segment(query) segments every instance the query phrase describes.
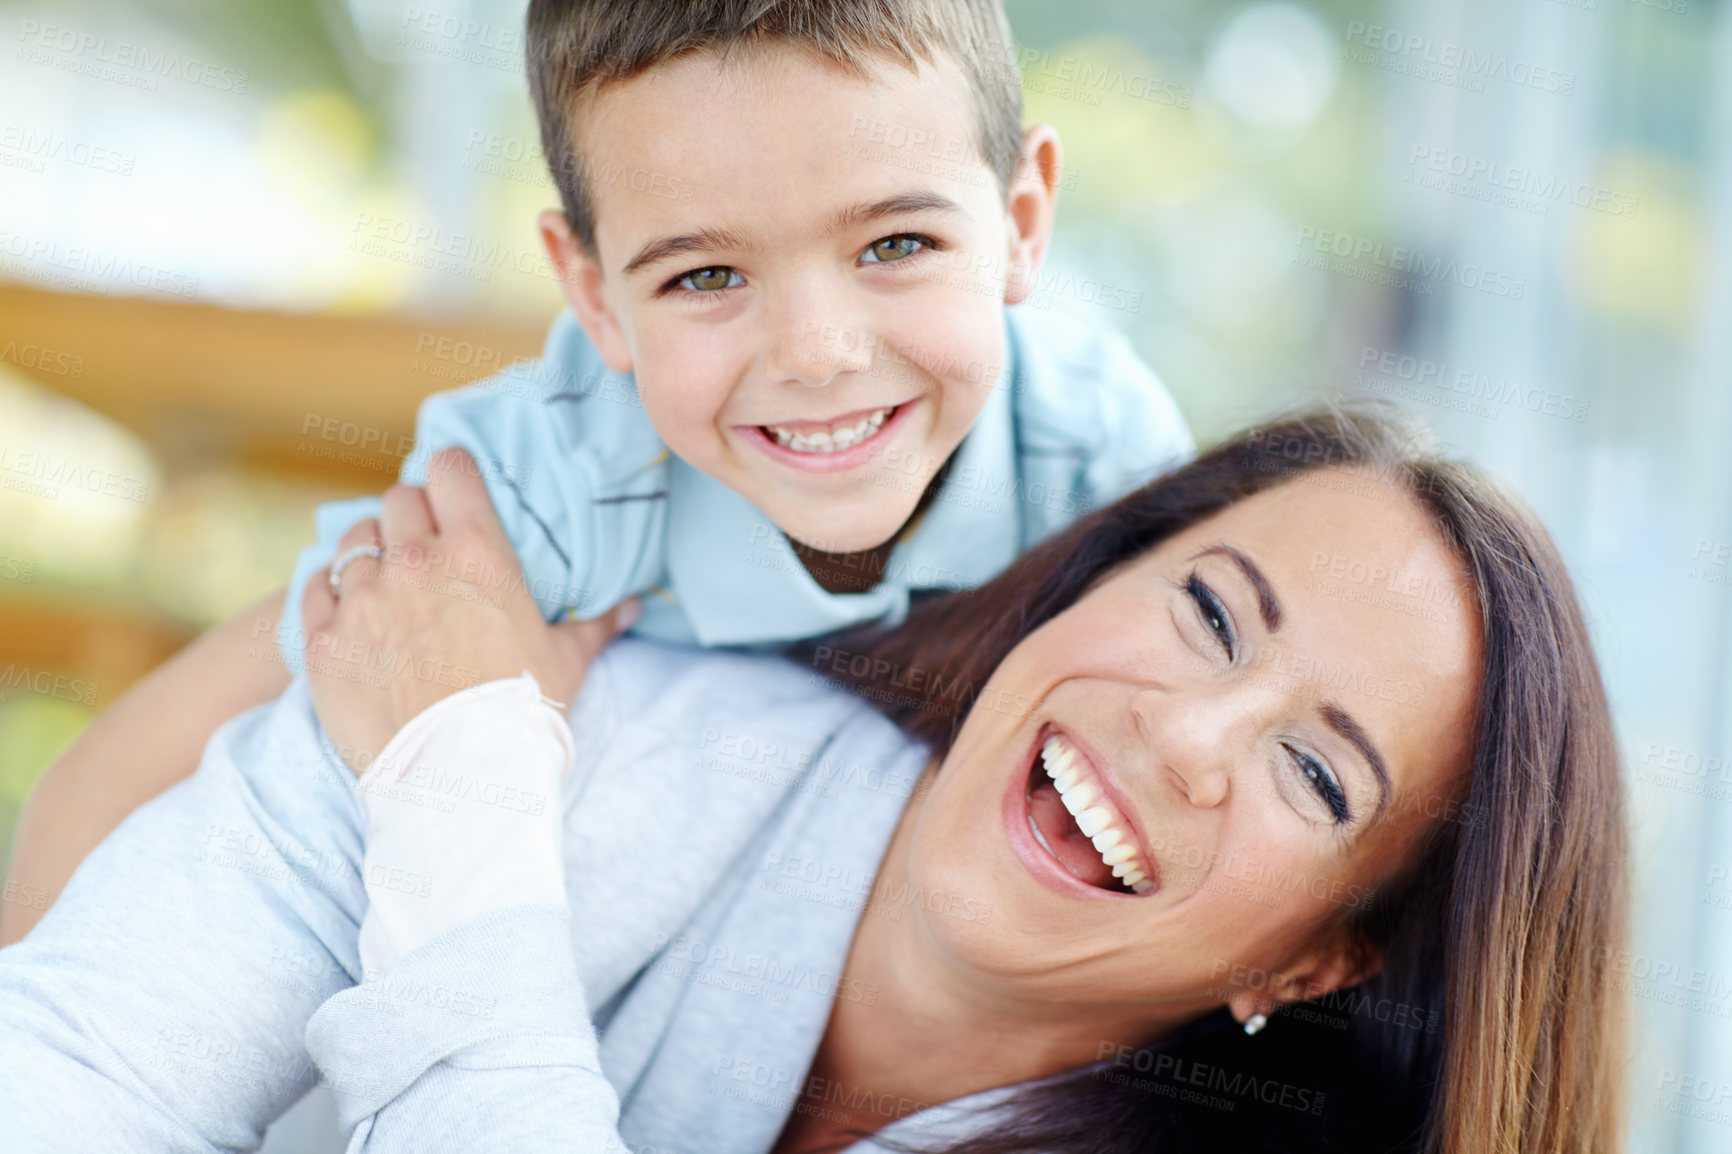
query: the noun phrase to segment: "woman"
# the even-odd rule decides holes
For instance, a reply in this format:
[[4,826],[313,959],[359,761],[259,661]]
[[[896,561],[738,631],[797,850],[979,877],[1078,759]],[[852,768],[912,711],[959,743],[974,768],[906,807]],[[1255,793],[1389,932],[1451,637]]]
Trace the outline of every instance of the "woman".
[[[95,854],[36,933],[0,957],[4,1117],[31,1143],[108,1148],[242,1147],[318,1075],[331,1082],[356,1149],[651,1149],[817,1151],[869,1134],[880,1147],[978,1152],[1317,1147],[1579,1152],[1620,1147],[1623,1009],[1606,970],[1626,916],[1621,799],[1604,697],[1568,582],[1544,533],[1468,471],[1424,457],[1375,417],[1322,415],[1246,434],[1048,542],[980,592],[924,604],[901,630],[813,648],[804,670],[775,660],[618,644],[597,660],[568,723],[536,691],[567,694],[597,633],[559,635],[511,599],[459,598],[419,577],[435,554],[481,573],[507,558],[482,491],[449,472],[420,505],[399,490],[376,534],[385,560],[356,562],[305,609],[326,653],[310,684],[330,746],[312,723],[305,686],[221,732],[196,778],[145,808]],[[306,771],[262,780],[243,768],[266,741]],[[900,723],[900,733],[814,676],[843,678]],[[335,767],[338,752],[365,771],[358,788]]]

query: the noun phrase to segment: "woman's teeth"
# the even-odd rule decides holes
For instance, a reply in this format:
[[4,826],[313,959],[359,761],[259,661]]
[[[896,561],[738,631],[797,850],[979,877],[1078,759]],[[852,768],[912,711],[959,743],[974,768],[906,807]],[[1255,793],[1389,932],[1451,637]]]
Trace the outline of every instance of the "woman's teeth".
[[804,435],[770,424],[762,427],[782,447],[801,453],[828,454],[844,450],[869,439],[879,430],[894,411],[895,405],[874,411],[852,426],[815,431]]
[[1154,882],[1148,878],[1148,870],[1131,837],[1128,825],[1102,791],[1085,762],[1057,735],[1048,738],[1040,751],[1044,769],[1078,828],[1091,842],[1114,876],[1134,892],[1142,894],[1154,889]]

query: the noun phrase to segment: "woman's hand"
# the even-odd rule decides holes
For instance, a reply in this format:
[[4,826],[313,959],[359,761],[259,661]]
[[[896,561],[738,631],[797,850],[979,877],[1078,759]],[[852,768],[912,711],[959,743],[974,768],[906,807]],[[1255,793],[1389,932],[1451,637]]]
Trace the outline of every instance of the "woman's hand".
[[359,522],[341,539],[339,554],[355,546],[376,545],[381,556],[352,559],[341,571],[336,595],[325,570],[313,575],[301,605],[308,634],[307,667],[316,712],[331,741],[351,768],[361,774],[407,721],[457,690],[530,671],[548,697],[570,704],[597,653],[638,615],[639,604],[630,601],[591,621],[548,625],[531,595],[472,458],[461,449],[445,449],[430,460],[426,489],[396,484],[384,494],[381,519]]

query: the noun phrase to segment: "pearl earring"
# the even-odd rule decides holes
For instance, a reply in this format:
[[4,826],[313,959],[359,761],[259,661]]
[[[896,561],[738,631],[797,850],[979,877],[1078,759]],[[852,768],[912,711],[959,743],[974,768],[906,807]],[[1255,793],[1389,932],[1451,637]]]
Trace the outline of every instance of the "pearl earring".
[[1263,1013],[1254,1013],[1243,1024],[1244,1031],[1247,1036],[1253,1036],[1260,1032],[1267,1024],[1268,1020]]

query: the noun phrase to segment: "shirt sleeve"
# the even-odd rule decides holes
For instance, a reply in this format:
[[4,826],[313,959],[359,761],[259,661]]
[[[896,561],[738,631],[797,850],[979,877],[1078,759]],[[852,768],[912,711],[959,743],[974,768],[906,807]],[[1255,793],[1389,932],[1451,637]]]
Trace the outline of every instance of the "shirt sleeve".
[[447,698],[409,722],[359,782],[369,829],[363,867],[370,903],[358,941],[366,982],[327,1001],[307,1026],[308,1048],[336,1099],[351,1153],[398,1151],[625,1151],[616,1129],[619,1101],[601,1071],[598,1047],[576,961],[564,887],[560,784],[573,755],[569,726],[528,674]]
[[[546,619],[596,617],[626,598],[653,588],[664,578],[667,452],[645,415],[631,377],[609,371],[575,320],[566,312],[553,324],[542,359],[518,364],[483,382],[429,396],[419,408],[413,449],[402,462],[400,481],[424,485],[427,463],[439,450],[456,445],[470,453],[523,572],[523,579]],[[333,559],[336,541],[358,520],[379,514],[379,501],[370,498],[326,503],[316,513],[317,540],[298,559],[277,636],[284,661],[295,672],[304,668],[305,634],[300,618],[300,601],[307,579]],[[516,575],[451,573],[445,575],[481,585],[483,593],[504,594]]]
[[1020,465],[1028,492],[1041,493],[1041,500],[1025,500],[1025,546],[1114,501],[1189,459],[1195,450],[1191,433],[1172,395],[1121,333],[1099,322],[1087,322],[1057,313],[1041,313],[1023,305],[1007,312],[1016,368],[1014,383]]
[[631,377],[609,371],[577,322],[567,312],[554,322],[542,360],[515,366],[484,382],[429,397],[419,410],[414,450],[403,463],[401,481],[424,485],[428,460],[444,447],[460,446],[470,453],[520,562],[529,590],[549,621],[568,613],[587,620],[660,582],[663,567],[662,536],[666,506],[666,449],[646,417]]

